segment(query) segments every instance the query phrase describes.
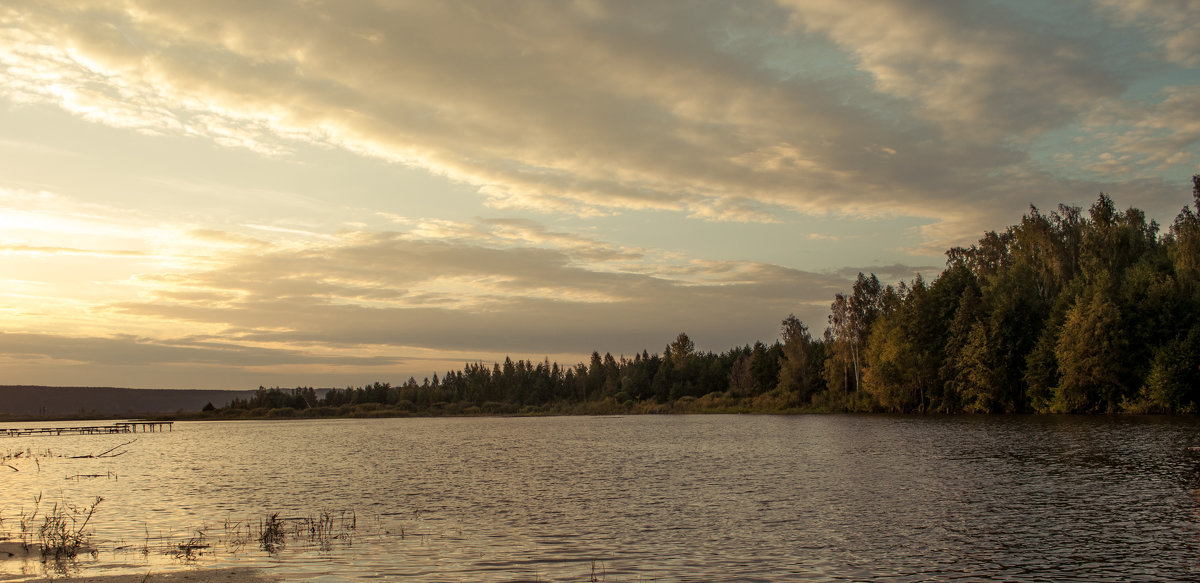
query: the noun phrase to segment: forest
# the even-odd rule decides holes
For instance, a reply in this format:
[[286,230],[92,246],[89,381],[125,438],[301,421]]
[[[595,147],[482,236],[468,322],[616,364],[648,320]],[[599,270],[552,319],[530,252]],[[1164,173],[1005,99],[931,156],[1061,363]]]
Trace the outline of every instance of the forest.
[[825,328],[819,335],[792,315],[782,320],[780,338],[770,345],[760,342],[719,353],[697,351],[687,333],[681,333],[658,354],[644,350],[629,357],[593,352],[589,362],[565,366],[549,362],[467,363],[462,369],[396,385],[381,383],[342,389],[264,388],[221,409],[206,407],[206,416],[238,417],[715,412],[1074,413],[1197,413],[1200,400],[1200,174],[1193,177],[1193,205],[1182,209],[1165,233],[1139,209],[1121,210],[1103,193],[1089,209],[1061,205],[1049,214],[1032,207],[1014,226],[984,234],[974,245],[947,250],[946,268],[935,278],[883,285],[876,276],[860,274],[849,290],[834,296]]

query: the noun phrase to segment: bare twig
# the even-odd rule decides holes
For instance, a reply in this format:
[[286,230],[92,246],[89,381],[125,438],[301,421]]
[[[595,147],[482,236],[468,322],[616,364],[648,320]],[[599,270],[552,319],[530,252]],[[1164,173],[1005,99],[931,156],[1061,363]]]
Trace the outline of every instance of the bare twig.
[[[128,442],[123,443],[108,450],[96,456],[97,457],[104,457],[111,452],[122,447],[129,445],[137,441],[135,439]],[[107,457],[114,457],[122,454],[127,452],[120,452]]]
[[115,453],[110,453],[120,448],[134,443],[136,439],[127,442],[116,446],[97,455],[87,454],[89,455],[76,456],[72,456],[68,459],[81,459],[110,457],[116,457],[128,452],[124,451]]

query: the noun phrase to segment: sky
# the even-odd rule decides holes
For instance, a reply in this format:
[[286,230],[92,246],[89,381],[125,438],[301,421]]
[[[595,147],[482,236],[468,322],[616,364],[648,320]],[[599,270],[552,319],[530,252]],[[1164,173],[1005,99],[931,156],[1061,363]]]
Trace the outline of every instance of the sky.
[[1190,180],[1200,163],[1200,0],[866,0],[374,2],[93,0],[6,0],[0,8],[0,384],[181,388],[340,387],[423,378],[506,357],[575,364],[595,350],[617,356],[660,352],[680,331],[711,352],[778,338],[781,320],[793,313],[820,335],[833,297],[863,271],[891,283],[940,274],[946,250],[1017,222],[1030,207],[1089,206],[1101,191],[1167,225],[1191,199]]

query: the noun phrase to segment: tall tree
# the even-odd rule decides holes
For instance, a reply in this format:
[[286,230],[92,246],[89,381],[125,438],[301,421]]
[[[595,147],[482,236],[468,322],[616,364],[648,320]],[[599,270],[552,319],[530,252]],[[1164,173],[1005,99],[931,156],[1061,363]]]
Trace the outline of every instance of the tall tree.
[[686,333],[680,332],[675,340],[668,346],[667,351],[668,357],[676,366],[680,366],[687,362],[695,354],[695,344]]
[[816,384],[811,363],[814,356],[814,344],[807,326],[793,315],[789,315],[781,324],[782,354],[778,379],[778,389],[793,394],[799,403],[809,403]]
[[853,385],[843,380],[843,386],[856,391],[861,386],[862,364],[861,353],[871,326],[880,313],[884,296],[882,287],[877,277],[873,273],[869,278],[860,272],[857,277],[849,296],[836,294],[831,309],[829,321],[836,347],[837,356],[842,362],[844,373],[853,373]]
[[999,358],[994,341],[986,323],[980,319],[972,325],[959,355],[959,365],[956,378],[962,410],[971,413],[990,413],[1003,411],[1006,404],[1003,398],[1003,382],[997,362]]
[[1109,296],[1108,272],[1102,272],[1088,293],[1068,311],[1055,351],[1061,376],[1055,396],[1054,409],[1059,412],[1114,412],[1125,390],[1120,360],[1114,357],[1127,346],[1121,332],[1120,314],[1116,305]]

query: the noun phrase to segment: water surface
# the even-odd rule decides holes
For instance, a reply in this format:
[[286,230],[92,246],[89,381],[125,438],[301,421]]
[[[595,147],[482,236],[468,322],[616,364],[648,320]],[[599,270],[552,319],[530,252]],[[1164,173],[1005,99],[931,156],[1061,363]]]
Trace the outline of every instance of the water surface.
[[[606,417],[402,419],[176,423],[173,432],[130,435],[15,438],[0,439],[0,454],[20,450],[63,456],[94,455],[137,437],[119,457],[83,459],[52,457],[10,460],[20,471],[0,467],[0,531],[12,532],[40,492],[42,503],[82,504],[103,496],[92,524],[97,551],[68,567],[87,574],[237,565],[263,567],[274,575],[317,580],[376,578],[422,581],[814,581],[881,579],[897,581],[995,580],[1000,581],[1193,580],[1200,576],[1197,501],[1200,423],[1190,418],[787,416],[634,416]],[[174,557],[150,548],[144,541],[183,540],[201,533],[214,543],[231,524],[258,525],[266,516],[311,517],[323,512],[355,524],[350,536],[316,545],[296,540],[269,554],[252,539],[240,548],[216,543],[197,556]],[[42,576],[50,568],[37,561],[0,560],[0,574]]]

